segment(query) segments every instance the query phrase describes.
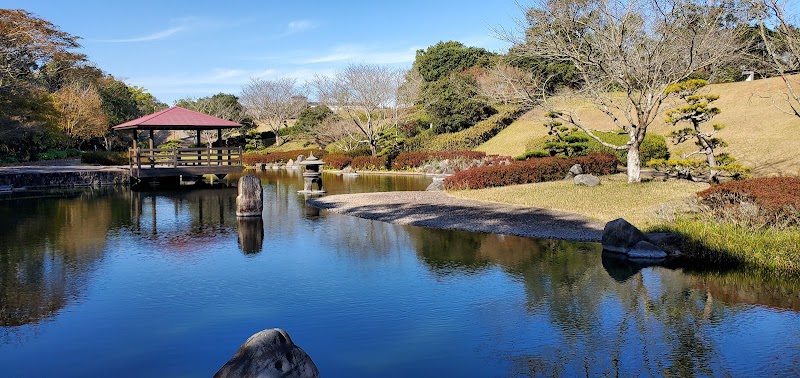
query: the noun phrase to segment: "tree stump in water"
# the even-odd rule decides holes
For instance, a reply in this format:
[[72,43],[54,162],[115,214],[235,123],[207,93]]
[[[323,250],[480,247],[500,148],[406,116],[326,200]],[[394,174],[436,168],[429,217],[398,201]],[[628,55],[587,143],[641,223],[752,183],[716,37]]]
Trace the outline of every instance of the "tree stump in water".
[[261,217],[263,209],[263,191],[260,180],[256,177],[251,175],[243,175],[238,182],[238,195],[236,200],[237,206],[236,213],[237,217]]

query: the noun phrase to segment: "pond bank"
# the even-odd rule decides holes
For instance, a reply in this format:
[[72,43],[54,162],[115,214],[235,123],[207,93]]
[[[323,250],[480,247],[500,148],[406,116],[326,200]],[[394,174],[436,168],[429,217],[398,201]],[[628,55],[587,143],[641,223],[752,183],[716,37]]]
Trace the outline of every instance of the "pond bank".
[[35,165],[0,167],[0,187],[8,191],[13,191],[31,189],[54,188],[86,187],[95,186],[127,185],[129,181],[129,172],[127,168],[118,167],[83,165],[57,165],[51,166]]
[[527,237],[596,242],[600,242],[604,224],[576,214],[546,209],[484,202],[454,198],[442,192],[415,191],[417,192],[396,192],[336,195],[307,200],[308,205],[338,213],[387,222],[433,228],[513,235]]

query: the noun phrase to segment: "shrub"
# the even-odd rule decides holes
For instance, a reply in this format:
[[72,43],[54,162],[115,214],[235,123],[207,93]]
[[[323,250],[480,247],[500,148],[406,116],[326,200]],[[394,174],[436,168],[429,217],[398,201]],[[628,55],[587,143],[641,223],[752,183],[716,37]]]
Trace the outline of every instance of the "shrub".
[[340,170],[351,164],[351,158],[347,156],[340,154],[328,154],[324,160],[326,166],[332,169]]
[[171,139],[173,140],[169,140],[162,144],[157,146],[157,148],[162,149],[167,149],[178,148],[182,147],[183,143],[183,141],[179,139]]
[[499,112],[467,129],[454,133],[444,134],[426,138],[421,137],[422,141],[419,146],[420,150],[433,151],[467,150],[472,149],[484,143],[496,135],[516,120],[523,113],[520,109],[513,107],[506,106],[498,108]]
[[79,150],[72,148],[68,149],[49,149],[36,155],[36,160],[50,160],[67,159],[65,158],[80,156],[81,152]]
[[475,151],[442,151],[440,152],[421,152],[401,153],[392,161],[391,166],[393,170],[407,170],[423,166],[425,163],[434,160],[439,160],[460,158],[463,159],[482,159],[487,155],[483,152]]
[[474,189],[558,180],[564,177],[572,165],[579,164],[583,165],[584,172],[597,175],[602,175],[616,172],[618,161],[614,155],[606,153],[597,153],[592,155],[568,159],[560,157],[553,157],[537,158],[524,161],[519,161],[506,165],[498,165],[478,167],[459,172],[449,177],[444,180],[445,188],[449,190]]
[[294,150],[281,152],[263,153],[251,153],[243,154],[242,159],[245,165],[251,166],[253,165],[271,163],[284,163],[291,159],[296,159],[300,154],[308,157],[312,152],[315,157],[322,158],[327,153],[323,150],[317,149],[310,149],[308,150]]
[[[640,160],[644,165],[651,160],[658,159],[669,159],[670,156],[665,137],[661,135],[653,133],[648,133],[640,146]],[[624,164],[627,158],[627,150],[619,150],[608,148],[589,136],[584,131],[576,131],[571,134],[571,137],[582,139],[588,139],[586,147],[582,150],[582,154],[586,154],[602,152],[613,153]],[[526,151],[548,151],[553,157],[558,151],[554,148],[546,148],[547,144],[551,137],[546,135],[545,137],[535,138],[529,141],[526,145]],[[624,145],[629,139],[627,134],[615,132],[593,132],[605,142],[618,145]],[[556,144],[549,147],[558,147]]]
[[773,178],[756,178],[737,181],[732,181],[717,185],[698,193],[702,203],[708,206],[710,210],[717,218],[737,223],[757,226],[762,225],[781,228],[800,225],[800,178],[786,177],[775,177]]
[[368,156],[360,156],[353,159],[351,165],[354,169],[359,170],[382,170],[386,169],[387,165],[387,160],[385,156],[376,157]]
[[93,152],[84,152],[81,156],[81,162],[85,164],[114,165],[129,165],[129,158],[126,152],[104,151],[95,151]]

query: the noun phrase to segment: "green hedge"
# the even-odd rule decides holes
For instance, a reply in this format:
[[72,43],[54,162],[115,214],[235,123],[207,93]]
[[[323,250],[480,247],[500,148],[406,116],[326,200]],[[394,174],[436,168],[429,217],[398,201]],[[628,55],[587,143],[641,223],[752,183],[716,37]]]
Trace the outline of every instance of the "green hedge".
[[94,152],[84,152],[81,156],[81,162],[85,164],[114,165],[129,165],[129,159],[127,153],[123,152],[107,151],[96,151]]
[[[665,137],[661,135],[652,133],[648,133],[640,146],[640,161],[644,164],[653,159],[669,159],[669,153]],[[582,155],[593,153],[605,152],[614,154],[624,165],[627,160],[627,150],[617,150],[606,147],[596,140],[590,137],[583,131],[578,131],[572,134],[577,137],[584,137],[588,138],[588,147],[583,151]],[[526,154],[518,158],[526,158],[526,156],[542,156],[542,151],[546,151],[545,145],[550,137],[546,136],[530,140],[526,145]],[[624,145],[630,139],[627,134],[615,132],[593,132],[605,142],[617,145]]]
[[437,135],[433,136],[422,134],[408,140],[407,143],[413,145],[413,149],[427,151],[440,151],[469,150],[477,147],[492,138],[522,115],[523,111],[514,107],[501,107],[497,113],[467,129],[457,132]]

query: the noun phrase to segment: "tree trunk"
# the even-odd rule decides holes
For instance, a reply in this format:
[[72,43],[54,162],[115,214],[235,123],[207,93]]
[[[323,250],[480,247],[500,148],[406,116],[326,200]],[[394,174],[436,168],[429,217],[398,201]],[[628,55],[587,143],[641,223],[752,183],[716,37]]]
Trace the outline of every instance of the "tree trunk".
[[710,168],[709,178],[709,182],[716,182],[716,177],[718,173],[718,170],[714,168],[717,166],[716,160],[712,150],[709,147],[706,151],[707,162]]
[[281,146],[284,142],[283,138],[282,137],[277,135],[277,132],[275,135],[275,145],[276,147]]
[[637,183],[641,181],[640,175],[641,167],[640,157],[639,150],[639,143],[635,143],[630,145],[627,154],[627,169],[628,183]]
[[376,157],[377,155],[376,141],[372,140],[374,141],[370,141],[370,144],[371,156]]

